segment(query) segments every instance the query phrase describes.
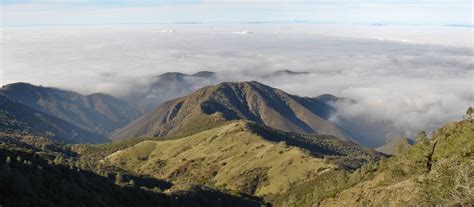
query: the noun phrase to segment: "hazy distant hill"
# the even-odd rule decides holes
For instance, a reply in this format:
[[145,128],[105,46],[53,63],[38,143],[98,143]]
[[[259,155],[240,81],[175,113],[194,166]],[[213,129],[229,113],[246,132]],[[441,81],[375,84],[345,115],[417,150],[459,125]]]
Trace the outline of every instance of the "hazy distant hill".
[[151,84],[142,90],[124,97],[124,99],[137,106],[137,107],[142,113],[150,112],[160,104],[166,101],[179,97],[187,95],[202,87],[208,86],[217,83],[218,81],[214,72],[206,71],[201,71],[194,74],[187,74],[176,72],[169,72],[153,77]]
[[306,75],[310,74],[309,72],[301,71],[283,70],[277,70],[279,71],[270,72],[272,73],[262,75],[262,78],[267,79],[280,77],[287,76],[293,76]]
[[218,123],[228,120],[244,119],[264,124],[270,127],[283,130],[302,133],[313,133],[333,135],[343,139],[351,139],[346,133],[334,124],[326,119],[329,113],[330,106],[316,98],[306,98],[290,95],[280,90],[255,82],[228,82],[203,88],[187,96],[169,101],[161,105],[153,111],[147,114],[121,129],[111,139],[126,139],[147,136],[165,136],[183,134],[190,131],[211,128]]
[[375,149],[376,150],[383,153],[390,155],[395,155],[399,152],[397,151],[403,150],[408,148],[415,143],[414,142],[414,141],[410,139],[403,137],[396,137],[392,139],[387,143],[386,144]]
[[16,102],[0,94],[0,131],[6,133],[14,133],[18,134],[23,133],[38,134],[50,137],[57,141],[68,143],[102,143],[107,141],[103,135],[87,131],[61,119],[52,116],[46,113],[36,110],[18,102]]
[[[226,77],[224,73],[219,73],[208,71],[200,71],[193,74],[188,74],[176,72],[167,72],[153,77],[150,84],[131,94],[124,97],[123,98],[131,103],[136,105],[139,110],[144,113],[149,112],[156,108],[160,104],[173,99],[187,95],[203,87],[213,85],[225,81],[241,81],[236,79],[236,77]],[[290,77],[300,75],[306,75],[311,73],[286,70],[280,70],[258,76],[257,79],[270,80],[274,78]]]
[[2,87],[0,92],[11,99],[22,103],[27,106],[36,110],[64,120],[81,128],[90,132],[98,133],[106,135],[116,129],[122,127],[139,116],[140,114],[136,109],[119,99],[105,94],[97,93],[85,96],[75,92],[53,88],[37,86],[25,83],[14,83]]
[[128,148],[116,152],[106,157],[103,163],[108,166],[118,167],[122,169],[142,175],[147,175],[162,179],[167,179],[177,183],[196,183],[265,197],[283,193],[293,185],[311,180],[324,174],[347,168],[354,169],[367,162],[375,160],[381,155],[373,150],[362,147],[348,141],[341,140],[333,136],[321,135],[305,135],[277,130],[258,124],[239,121],[182,138],[178,139],[162,141],[145,141]]

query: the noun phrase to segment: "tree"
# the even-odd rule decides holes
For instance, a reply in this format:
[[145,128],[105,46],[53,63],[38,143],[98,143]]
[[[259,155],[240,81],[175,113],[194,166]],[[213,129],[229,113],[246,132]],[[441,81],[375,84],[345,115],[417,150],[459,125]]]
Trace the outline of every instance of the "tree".
[[128,183],[131,187],[134,187],[135,185],[134,181],[131,179],[130,179]]
[[63,163],[63,157],[60,155],[56,156],[56,157],[54,161],[54,164],[58,165]]
[[466,113],[464,117],[464,119],[472,122],[474,118],[474,109],[473,107],[469,107],[466,111]]
[[123,182],[123,178],[120,172],[118,172],[115,177],[115,182],[118,186],[119,185]]
[[419,144],[420,143],[428,141],[428,139],[425,131],[420,131],[416,136],[416,140]]

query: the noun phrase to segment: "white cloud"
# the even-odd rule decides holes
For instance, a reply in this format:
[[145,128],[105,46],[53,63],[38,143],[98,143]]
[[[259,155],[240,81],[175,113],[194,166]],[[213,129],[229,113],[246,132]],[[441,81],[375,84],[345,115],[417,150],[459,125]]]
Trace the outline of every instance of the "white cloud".
[[[44,27],[2,27],[2,61],[0,84],[22,81],[77,90],[84,93],[107,92],[118,96],[144,89],[152,76],[171,71],[190,73],[205,70],[221,72],[223,80],[259,80],[294,94],[310,96],[326,93],[352,98],[358,101],[357,105],[340,106],[340,112],[335,119],[358,120],[354,126],[365,128],[360,136],[379,144],[392,135],[399,133],[410,135],[419,130],[431,131],[448,121],[460,119],[466,107],[474,104],[474,71],[472,33],[472,28],[387,27],[377,27],[316,25],[237,24],[233,25],[167,25]],[[285,69],[299,71],[309,71],[313,74],[264,80],[257,77],[268,72]],[[234,35],[232,31],[252,31],[252,35]],[[172,29],[174,33],[160,33]]]

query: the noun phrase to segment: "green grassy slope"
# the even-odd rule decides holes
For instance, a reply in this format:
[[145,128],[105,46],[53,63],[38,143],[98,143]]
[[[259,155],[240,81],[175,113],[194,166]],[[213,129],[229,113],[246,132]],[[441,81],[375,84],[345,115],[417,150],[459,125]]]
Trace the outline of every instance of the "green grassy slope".
[[370,179],[357,183],[353,187],[343,191],[334,198],[323,202],[323,206],[378,206],[385,205],[396,206],[419,205],[440,205],[445,206],[468,205],[474,203],[474,123],[470,121],[462,121],[448,124],[434,133],[431,139],[414,145],[396,156],[378,164]]
[[133,146],[116,152],[106,157],[102,162],[106,166],[113,166],[140,175],[144,175],[162,179],[167,179],[179,184],[193,183],[270,198],[283,193],[296,184],[308,181],[327,173],[348,168],[342,158],[352,159],[353,162],[364,162],[375,159],[381,155],[372,150],[366,149],[349,142],[331,136],[303,135],[276,130],[258,124],[239,121],[178,139],[159,141],[144,141]]

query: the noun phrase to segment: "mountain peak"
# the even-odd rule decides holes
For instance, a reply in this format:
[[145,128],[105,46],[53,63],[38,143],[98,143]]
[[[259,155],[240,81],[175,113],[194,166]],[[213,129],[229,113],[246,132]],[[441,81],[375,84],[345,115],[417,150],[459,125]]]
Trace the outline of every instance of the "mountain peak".
[[315,99],[319,99],[325,101],[336,101],[340,98],[338,97],[337,97],[331,94],[322,94],[316,97],[315,98]]
[[199,72],[192,74],[192,76],[205,78],[209,78],[215,76],[216,74],[215,72],[209,71],[199,71]]
[[46,87],[39,86],[24,82],[15,82],[17,83],[13,83],[2,86],[1,90],[5,92],[18,92],[16,93],[32,90],[45,89],[49,89]]
[[245,81],[243,82],[223,82],[218,84],[214,86],[209,86],[212,88],[217,88],[215,89],[229,87],[234,89],[247,90],[261,89],[266,90],[280,90],[269,86],[268,86],[256,81]]
[[306,75],[311,73],[305,71],[301,71],[283,70],[279,70],[277,71],[276,71],[262,75],[263,78],[273,78],[285,76],[289,76]]
[[191,77],[209,78],[214,77],[216,73],[215,73],[211,71],[199,71],[193,74],[189,74],[178,72],[166,72],[161,74],[156,77],[161,78],[168,79],[171,78],[180,78],[193,76]]
[[20,96],[25,96],[27,99],[29,95],[31,98],[37,95],[45,95],[50,93],[63,94],[67,94],[77,96],[81,96],[82,94],[75,92],[58,88],[54,87],[47,87],[40,85],[35,85],[30,83],[22,82],[16,82],[18,83],[13,83],[5,85],[0,89],[3,93],[7,95],[10,94],[10,95],[14,94]]
[[272,74],[281,75],[302,75],[309,74],[308,72],[304,71],[300,71],[284,70],[280,70],[276,71]]
[[181,78],[185,76],[186,76],[188,75],[183,73],[177,72],[165,72],[167,73],[163,73],[157,76],[159,78]]
[[15,82],[17,83],[13,83],[2,86],[2,89],[7,90],[5,89],[16,88],[31,87],[35,86],[29,83],[23,82]]
[[322,103],[306,98],[290,95],[282,91],[260,83],[255,81],[247,82],[225,82],[212,86],[204,87],[189,95],[166,102],[153,111],[120,130],[115,138],[118,139],[124,139],[145,136],[156,136],[160,137],[178,134],[189,129],[196,129],[200,127],[194,126],[200,122],[208,122],[209,126],[225,121],[234,120],[246,120],[251,121],[282,130],[303,133],[331,134],[340,138],[346,138],[350,137],[346,134],[334,124],[319,115],[321,111],[317,111]]
[[215,85],[203,87],[203,88],[197,90],[196,92],[189,95],[187,96],[192,96],[198,94],[206,94],[210,96],[214,96],[218,95],[222,96],[226,96],[234,94],[238,91],[239,93],[237,94],[250,93],[248,94],[253,93],[260,91],[280,91],[280,90],[263,84],[256,81],[246,81],[242,82],[222,82]]

